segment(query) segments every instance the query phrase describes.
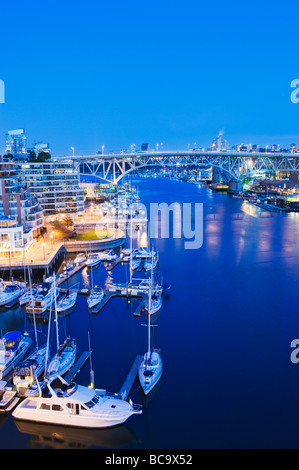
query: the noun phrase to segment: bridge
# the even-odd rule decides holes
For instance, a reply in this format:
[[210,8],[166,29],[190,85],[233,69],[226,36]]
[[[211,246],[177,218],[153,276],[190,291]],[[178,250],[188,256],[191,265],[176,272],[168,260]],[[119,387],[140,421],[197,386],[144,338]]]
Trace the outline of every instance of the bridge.
[[59,157],[65,160],[72,160],[75,168],[79,170],[81,175],[87,175],[96,177],[101,179],[108,183],[117,184],[122,178],[130,173],[146,166],[159,167],[173,167],[196,166],[200,168],[217,168],[226,181],[233,181],[242,182],[244,179],[249,178],[260,172],[275,172],[279,171],[290,172],[299,171],[299,153],[288,153],[268,152],[258,153],[225,151],[227,152],[187,150],[189,151],[151,151],[145,152],[100,154],[85,156],[79,156]]

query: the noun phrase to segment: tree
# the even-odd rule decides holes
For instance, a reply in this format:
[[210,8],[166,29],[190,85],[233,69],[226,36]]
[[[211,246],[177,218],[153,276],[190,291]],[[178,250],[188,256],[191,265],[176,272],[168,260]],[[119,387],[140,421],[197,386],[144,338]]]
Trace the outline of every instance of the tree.
[[63,218],[61,222],[62,222],[62,223],[67,229],[71,229],[73,226],[73,219],[69,214],[65,214]]
[[34,150],[30,150],[28,154],[29,160],[30,161],[36,161],[36,154]]
[[48,152],[44,152],[46,151],[41,150],[38,155],[37,160],[39,162],[43,162],[47,160],[51,159],[51,154]]

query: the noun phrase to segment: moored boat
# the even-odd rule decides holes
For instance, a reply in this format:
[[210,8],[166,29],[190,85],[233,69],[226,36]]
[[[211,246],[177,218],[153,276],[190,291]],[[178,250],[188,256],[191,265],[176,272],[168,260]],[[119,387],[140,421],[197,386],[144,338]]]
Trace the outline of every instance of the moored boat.
[[91,308],[95,306],[99,303],[100,303],[104,296],[104,290],[100,287],[96,286],[92,289],[91,289],[90,293],[87,299],[87,303],[89,308]]
[[86,261],[86,257],[84,253],[79,253],[76,257],[74,261],[75,264],[80,264]]
[[57,312],[60,313],[70,309],[76,304],[77,296],[77,292],[73,292],[67,294],[63,297],[57,301]]
[[46,310],[53,306],[54,301],[56,296],[57,297],[59,293],[58,289],[55,290],[53,284],[48,282],[44,282],[39,285],[36,293],[29,301],[26,306],[26,312],[31,315],[39,316],[43,314]]
[[28,358],[21,362],[14,368],[13,377],[13,383],[16,387],[17,391],[24,390],[28,389],[34,382],[43,372],[45,367],[47,351],[47,346],[35,350]]
[[102,261],[113,261],[117,258],[117,254],[112,250],[106,250],[102,252],[97,253]]
[[102,260],[99,254],[100,253],[91,253],[89,257],[86,262],[86,265],[89,267],[93,267],[98,265],[101,261]]
[[23,334],[18,331],[12,331],[6,333],[0,340],[0,379],[6,376],[23,358],[27,352],[32,343],[32,339],[30,337],[27,332]]
[[12,387],[7,386],[7,382],[5,381],[0,381],[0,412],[7,412],[11,411],[14,406],[19,402],[19,398],[15,395],[17,395],[17,391],[12,389]]
[[34,396],[26,398],[17,406],[13,412],[13,417],[17,419],[88,428],[105,428],[115,426],[123,423],[130,417],[135,414],[139,414],[143,411],[139,405],[134,405],[130,400],[126,401],[114,394],[104,394],[101,392],[85,386],[79,385],[73,382],[68,383],[60,377],[55,377],[55,383],[53,379],[46,380],[45,385],[40,391],[39,396]]
[[5,285],[1,288],[0,293],[0,306],[4,306],[9,304],[14,301],[15,301],[24,294],[25,290],[25,284],[24,284],[17,282],[13,282],[12,280],[12,282]]
[[56,353],[50,362],[46,370],[46,375],[49,377],[55,375],[64,375],[73,365],[75,361],[77,352],[77,344],[75,339],[68,337],[64,342],[64,343],[59,346]]

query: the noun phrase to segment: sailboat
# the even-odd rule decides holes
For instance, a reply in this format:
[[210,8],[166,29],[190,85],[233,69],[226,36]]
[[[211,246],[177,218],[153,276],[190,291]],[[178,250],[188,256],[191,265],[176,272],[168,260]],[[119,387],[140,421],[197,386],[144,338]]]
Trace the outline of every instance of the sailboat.
[[70,309],[76,304],[77,296],[77,292],[68,293],[67,294],[57,301],[57,307],[56,309],[58,313],[60,313]]
[[77,345],[76,340],[69,337],[67,337],[64,343],[60,344],[59,337],[58,321],[57,312],[57,302],[55,293],[56,287],[56,281],[54,278],[54,305],[55,313],[56,333],[57,351],[47,367],[46,372],[46,376],[50,377],[54,375],[63,375],[71,368],[75,361],[77,352]]
[[[151,303],[150,308],[150,315],[153,315],[159,311],[162,306],[162,297],[161,293],[158,292],[154,292],[152,293],[150,303]],[[145,309],[149,312],[149,301],[147,301],[145,305]]]
[[87,299],[87,303],[89,308],[91,308],[95,306],[99,303],[100,303],[104,296],[104,291],[101,287],[97,286],[93,286],[93,275],[92,266],[91,269],[91,288],[90,293]]
[[151,391],[156,385],[161,377],[162,373],[162,361],[161,357],[160,350],[157,349],[151,350],[151,326],[150,322],[152,303],[151,301],[152,297],[152,286],[153,268],[151,271],[151,282],[149,290],[148,303],[148,350],[144,355],[140,365],[138,369],[138,375],[140,384],[145,395],[148,395]]
[[[16,387],[17,391],[24,391],[30,387],[39,376],[43,373],[45,367],[46,361],[47,351],[47,347],[45,344],[41,349],[39,347],[35,317],[34,311],[33,313],[34,326],[35,336],[36,348],[29,357],[20,363],[14,368],[13,377],[13,383]],[[29,284],[29,292],[31,292],[31,300],[32,298],[32,289],[30,271],[28,266]]]

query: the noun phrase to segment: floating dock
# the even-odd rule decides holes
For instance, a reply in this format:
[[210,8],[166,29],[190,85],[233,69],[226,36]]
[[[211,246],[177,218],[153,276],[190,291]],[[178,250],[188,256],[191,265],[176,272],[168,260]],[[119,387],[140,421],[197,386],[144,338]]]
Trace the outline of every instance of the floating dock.
[[134,383],[138,373],[138,369],[140,365],[143,358],[143,356],[139,355],[138,355],[135,360],[130,370],[122,387],[120,391],[123,400],[126,400]]
[[74,378],[80,371],[82,367],[86,362],[89,358],[91,353],[88,351],[84,351],[74,364],[64,377],[64,379],[68,382],[72,381]]

